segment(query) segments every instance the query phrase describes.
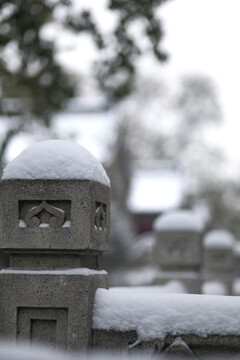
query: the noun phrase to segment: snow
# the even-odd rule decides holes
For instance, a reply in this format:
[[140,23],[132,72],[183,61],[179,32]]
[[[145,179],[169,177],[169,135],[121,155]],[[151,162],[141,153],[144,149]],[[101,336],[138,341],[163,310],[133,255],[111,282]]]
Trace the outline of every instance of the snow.
[[202,288],[202,293],[208,295],[228,295],[228,290],[226,286],[223,282],[219,281],[207,281],[203,283]]
[[232,248],[234,244],[234,240],[235,242],[233,235],[229,232],[225,230],[213,230],[206,234],[206,235],[203,240],[203,244],[205,248]]
[[138,337],[141,340],[164,339],[167,334],[177,335],[186,334],[193,334],[204,337],[211,335],[240,335],[240,305],[239,298],[213,295],[171,294],[162,294],[149,287],[142,291],[135,290],[134,288],[125,289],[125,288],[98,289],[95,297],[93,317],[93,328],[98,329],[125,331],[133,330],[137,331]]
[[15,159],[5,167],[3,175],[3,180],[12,179],[26,179],[30,180],[39,179],[71,179],[92,180],[107,186],[110,186],[110,181],[104,169],[97,159],[82,146],[73,142],[65,140],[48,140],[40,142],[34,144],[25,150]]
[[39,226],[41,228],[49,228],[50,226],[50,224],[46,223],[40,223]]
[[[65,109],[59,113],[54,115],[51,122],[51,128],[47,129],[43,126],[37,123],[32,123],[28,132],[21,132],[13,138],[6,151],[5,157],[7,162],[11,161],[30,145],[36,142],[53,138],[62,139],[69,139],[83,146],[98,159],[101,163],[108,164],[112,162],[115,155],[114,149],[117,139],[117,130],[120,123],[120,119],[119,114],[115,107],[108,109],[102,101],[94,96],[93,98],[75,98],[67,103]],[[0,140],[1,141],[10,127],[14,119],[11,118],[11,124],[8,117],[1,117]]]
[[20,270],[8,269],[4,269],[0,270],[0,274],[27,274],[36,275],[34,274],[41,275],[47,274],[56,275],[83,275],[85,276],[103,274],[107,274],[106,271],[102,270],[96,270],[85,268],[74,268],[72,269],[52,270]]
[[97,350],[85,352],[70,352],[66,353],[66,351],[57,349],[52,347],[41,344],[31,344],[31,346],[26,342],[13,342],[5,341],[1,340],[0,345],[0,359],[3,360],[68,360],[129,360],[129,358],[132,360],[146,360],[146,354],[133,354],[129,357],[129,354],[124,353],[115,350],[114,352],[101,350],[101,353]]
[[204,223],[200,216],[189,210],[176,210],[174,211],[168,212],[164,214],[157,217],[153,224],[153,229],[157,231],[173,230],[194,231],[200,232],[202,231],[204,227]]
[[22,228],[27,228],[27,225],[24,220],[20,219],[19,222],[19,227]]
[[69,228],[71,226],[71,222],[72,221],[68,220],[64,222],[62,226],[62,227],[67,228]]
[[50,360],[76,360],[76,358],[69,355],[64,352],[57,350],[49,346],[45,347],[41,345],[34,345],[29,346],[29,344],[25,343],[15,343],[1,340],[0,345],[0,354],[1,360],[43,360],[41,359]]
[[139,164],[133,173],[128,200],[128,207],[131,212],[138,213],[149,213],[153,212],[156,213],[179,206],[183,197],[183,178],[180,172],[175,169],[165,166],[165,167],[158,162],[148,162],[151,164],[148,165],[144,163]]
[[[62,228],[70,228],[71,224],[71,222],[72,221],[68,220],[64,222],[62,226]],[[27,225],[25,221],[21,219],[19,221],[19,227],[22,228],[27,228]],[[40,226],[39,227],[43,228],[47,228],[51,226],[47,223],[42,223],[38,225]]]

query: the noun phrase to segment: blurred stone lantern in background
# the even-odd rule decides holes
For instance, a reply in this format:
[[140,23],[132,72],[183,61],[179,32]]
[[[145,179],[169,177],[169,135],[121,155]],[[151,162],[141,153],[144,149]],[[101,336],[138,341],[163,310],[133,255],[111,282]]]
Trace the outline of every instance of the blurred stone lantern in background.
[[159,267],[159,271],[154,280],[154,284],[163,284],[172,280],[178,280],[183,283],[187,292],[194,293],[200,293],[201,287],[200,271],[202,259],[202,233],[204,226],[202,219],[192,211],[188,210],[179,210],[177,211],[172,211],[158,217],[153,224],[153,229],[156,241],[154,252],[154,261]]
[[[229,232],[225,230],[213,230],[206,234],[203,240],[204,255],[203,258],[203,278],[206,286],[206,282],[209,285],[218,283],[219,290],[220,290],[220,285],[222,289],[220,295],[228,295],[232,293],[232,282],[235,268],[234,263],[234,247],[235,239],[233,235]],[[204,291],[205,293],[209,293],[209,291]]]

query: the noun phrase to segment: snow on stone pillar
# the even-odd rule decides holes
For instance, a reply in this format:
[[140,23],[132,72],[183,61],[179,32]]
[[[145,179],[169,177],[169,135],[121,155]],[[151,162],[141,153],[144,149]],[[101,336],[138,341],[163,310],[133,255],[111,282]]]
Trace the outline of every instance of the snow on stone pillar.
[[86,150],[81,146],[68,141],[52,140],[35,144],[26,150],[5,168],[1,183],[0,248],[6,250],[10,255],[10,268],[0,271],[0,336],[11,340],[46,343],[58,348],[69,350],[83,350],[90,344],[92,308],[96,288],[107,288],[107,272],[98,270],[98,256],[109,247],[109,223],[110,219],[109,204],[109,180],[101,164]]
[[203,275],[204,277],[203,292],[207,294],[226,295],[230,295],[232,290],[231,289],[232,281],[235,268],[234,259],[234,249],[235,239],[233,235],[229,232],[225,230],[220,229],[216,230],[213,230],[206,234],[203,240],[204,257],[203,258]]
[[159,216],[154,222],[153,226],[156,242],[154,253],[155,264],[159,266],[160,270],[154,281],[155,284],[163,284],[172,280],[178,280],[184,284],[187,292],[194,293],[200,293],[201,286],[200,275],[200,269],[202,258],[202,246],[201,242],[202,238],[202,233],[204,226],[202,219],[192,211],[188,210],[179,210],[175,211],[169,212]]

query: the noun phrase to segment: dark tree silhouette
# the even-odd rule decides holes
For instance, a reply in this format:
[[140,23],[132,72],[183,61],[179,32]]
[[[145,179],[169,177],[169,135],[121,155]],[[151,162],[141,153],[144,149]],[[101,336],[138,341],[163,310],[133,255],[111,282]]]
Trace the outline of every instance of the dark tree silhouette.
[[73,0],[60,0],[56,1],[40,0],[1,0],[0,5],[0,91],[1,95],[0,106],[0,116],[8,116],[11,125],[0,145],[0,167],[9,141],[20,131],[28,129],[32,120],[41,122],[49,126],[53,114],[65,106],[65,101],[76,94],[76,85],[74,79],[56,60],[56,45],[54,41],[46,40],[42,35],[42,30],[46,24],[56,21],[56,10],[61,7],[63,16],[57,19],[61,26],[74,33],[88,33],[96,45],[99,55],[96,64],[94,64],[95,74],[101,89],[109,101],[117,101],[128,95],[132,89],[132,83],[135,73],[135,61],[142,53],[137,40],[131,34],[130,27],[136,20],[140,20],[143,25],[143,32],[148,39],[152,52],[160,62],[166,60],[166,54],[162,51],[160,46],[163,33],[161,24],[156,15],[157,8],[167,0],[111,0],[108,5],[109,10],[116,15],[118,19],[112,32],[104,35],[100,30],[101,25],[96,22],[90,9],[80,9],[78,13],[72,8]]

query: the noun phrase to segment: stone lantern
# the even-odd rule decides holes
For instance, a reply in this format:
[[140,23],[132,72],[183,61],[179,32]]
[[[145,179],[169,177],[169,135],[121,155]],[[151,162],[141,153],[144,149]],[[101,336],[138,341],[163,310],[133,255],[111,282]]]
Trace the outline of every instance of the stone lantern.
[[202,233],[204,225],[202,219],[192,211],[188,210],[176,210],[160,215],[155,221],[153,226],[156,242],[154,253],[154,261],[160,269],[154,281],[155,284],[163,284],[171,280],[178,280],[184,284],[187,292],[196,293],[200,293],[200,269],[202,258],[202,246],[201,242],[202,238]]
[[226,289],[226,294],[231,294],[231,288],[232,280],[235,268],[234,259],[234,252],[235,238],[231,233],[226,230],[220,229],[216,229],[218,230],[213,230],[206,234],[203,240],[203,245],[204,253],[203,262],[204,280],[208,282],[212,282],[216,281],[221,282]]
[[0,308],[2,313],[0,324],[0,335],[10,340],[23,340],[27,342],[47,343],[55,347],[70,350],[84,349],[89,345],[91,336],[91,315],[95,291],[100,287],[107,288],[107,273],[98,269],[98,256],[108,249],[110,213],[109,206],[109,180],[101,164],[86,150],[79,145],[67,141],[53,140],[35,144],[25,151],[5,168],[1,184],[0,247],[10,254],[10,267],[0,271]]

